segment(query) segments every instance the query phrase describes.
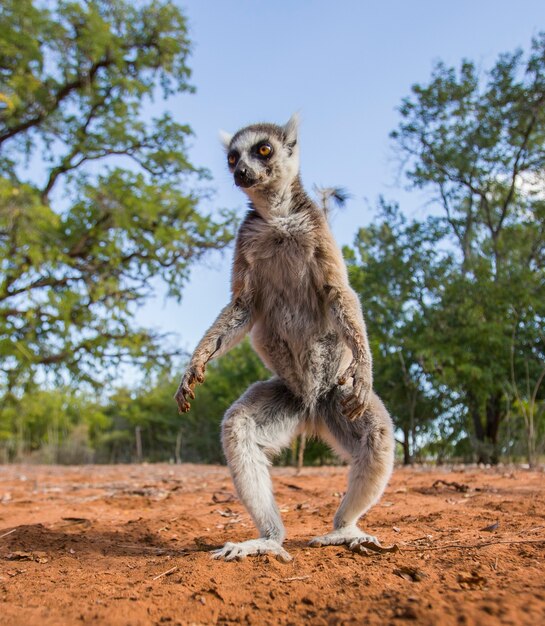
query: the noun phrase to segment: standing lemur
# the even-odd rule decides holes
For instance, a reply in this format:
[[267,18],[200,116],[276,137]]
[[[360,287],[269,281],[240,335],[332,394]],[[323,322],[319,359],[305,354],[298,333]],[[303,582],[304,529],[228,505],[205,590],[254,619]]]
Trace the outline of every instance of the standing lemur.
[[222,423],[222,444],[238,495],[255,521],[261,537],[239,543],[228,543],[213,556],[230,560],[256,554],[271,553],[286,561],[292,559],[282,546],[285,532],[273,494],[269,470],[271,457],[289,444],[293,437],[302,432],[319,436],[351,461],[348,488],[335,515],[332,531],[309,542],[314,546],[346,544],[353,549],[366,542],[377,542],[376,538],[361,531],[356,522],[382,495],[393,468],[394,444],[392,421],[380,398],[372,391],[372,361],[359,299],[349,285],[342,255],[334,240],[323,211],[315,205],[303,189],[299,176],[298,119],[294,115],[285,126],[258,123],[241,129],[234,135],[221,134],[235,184],[249,196],[250,208],[238,232],[232,274],[232,298],[197,346],[175,396],[180,412],[188,412],[196,383],[203,383],[206,364],[225,353],[250,332],[254,349],[274,375],[268,381],[255,383],[227,410]]

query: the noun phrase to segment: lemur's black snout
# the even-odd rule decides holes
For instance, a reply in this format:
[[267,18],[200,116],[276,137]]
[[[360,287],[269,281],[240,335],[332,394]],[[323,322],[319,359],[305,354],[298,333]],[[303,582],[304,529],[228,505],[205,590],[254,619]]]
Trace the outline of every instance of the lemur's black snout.
[[253,173],[244,162],[239,162],[234,172],[234,176],[235,184],[240,187],[247,188],[252,186],[256,182]]

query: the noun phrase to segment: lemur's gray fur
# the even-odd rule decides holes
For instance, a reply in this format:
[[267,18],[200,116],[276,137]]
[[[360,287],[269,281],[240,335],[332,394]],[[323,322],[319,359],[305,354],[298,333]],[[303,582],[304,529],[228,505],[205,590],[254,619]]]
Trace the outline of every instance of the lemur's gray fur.
[[260,534],[259,539],[227,544],[213,555],[228,560],[255,554],[272,553],[282,560],[292,559],[282,546],[285,532],[273,494],[269,472],[270,458],[289,444],[293,437],[303,431],[324,438],[335,450],[352,461],[347,491],[334,517],[332,532],[311,540],[313,546],[346,544],[356,550],[361,543],[378,540],[358,529],[357,520],[380,498],[392,472],[394,448],[393,426],[387,410],[372,389],[372,364],[364,320],[357,296],[349,286],[345,265],[324,215],[303,190],[299,176],[297,119],[294,115],[286,125],[258,124],[245,127],[233,136],[222,135],[235,182],[250,198],[250,208],[238,232],[232,275],[232,298],[196,348],[175,397],[181,412],[188,412],[196,383],[203,383],[206,363],[228,351],[250,332],[254,349],[274,375],[269,381],[255,383],[227,410],[222,423],[222,443],[238,495],[254,519]]

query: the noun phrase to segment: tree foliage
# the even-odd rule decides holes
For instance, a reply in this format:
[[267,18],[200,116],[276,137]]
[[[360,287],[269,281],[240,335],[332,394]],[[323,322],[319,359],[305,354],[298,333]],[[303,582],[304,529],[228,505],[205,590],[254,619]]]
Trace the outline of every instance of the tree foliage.
[[[441,208],[456,262],[449,271],[433,307],[427,307],[423,354],[435,377],[461,398],[469,411],[480,460],[497,460],[500,451],[498,437],[501,424],[512,406],[514,382],[528,370],[533,381],[539,378],[545,356],[542,330],[545,325],[545,192],[545,33],[533,41],[529,54],[518,51],[501,55],[491,70],[481,77],[472,62],[464,61],[458,71],[438,63],[428,84],[413,86],[412,95],[402,102],[400,127],[392,134],[403,159],[406,173],[413,186],[430,190],[434,204]],[[511,369],[511,349],[515,357]]]
[[151,294],[153,277],[165,281],[170,295],[180,298],[191,264],[209,249],[223,247],[232,237],[226,220],[199,213],[198,181],[207,174],[188,162],[187,149],[192,130],[166,113],[153,114],[159,108],[151,102],[178,92],[191,92],[187,62],[190,49],[184,16],[172,2],[129,3],[122,0],[58,1],[43,4],[30,0],[6,0],[0,9],[0,337],[1,383],[5,390],[27,389],[44,370],[75,380],[96,381],[107,367],[128,361],[157,365],[164,364],[166,354],[156,333],[135,327],[134,310]]
[[404,462],[410,463],[418,448],[417,440],[430,432],[436,419],[445,409],[440,389],[431,390],[430,376],[422,361],[422,336],[426,311],[436,299],[436,291],[451,261],[442,256],[436,246],[445,233],[439,219],[430,218],[425,222],[408,222],[397,206],[381,200],[376,222],[358,231],[353,248],[345,248],[344,253],[347,261],[350,281],[360,298],[364,311],[373,354],[375,387],[380,396],[385,400],[397,427],[401,431]]

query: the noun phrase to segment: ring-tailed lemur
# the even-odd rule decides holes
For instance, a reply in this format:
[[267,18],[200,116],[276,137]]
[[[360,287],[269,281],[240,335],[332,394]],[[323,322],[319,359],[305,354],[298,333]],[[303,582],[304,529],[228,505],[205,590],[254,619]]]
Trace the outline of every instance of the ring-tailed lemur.
[[272,553],[287,561],[291,558],[282,546],[285,532],[273,494],[269,471],[270,459],[302,431],[320,436],[352,461],[347,491],[335,515],[332,532],[310,540],[313,546],[346,544],[354,550],[360,543],[378,540],[358,529],[357,520],[380,498],[392,472],[394,453],[393,427],[389,414],[372,388],[372,364],[364,320],[357,296],[349,286],[345,264],[324,215],[303,190],[299,176],[298,121],[294,115],[285,126],[258,124],[243,128],[234,135],[221,137],[226,148],[228,165],[236,183],[250,198],[250,208],[238,232],[232,275],[232,298],[197,346],[175,396],[180,412],[188,412],[196,383],[203,383],[206,363],[228,351],[250,332],[254,349],[274,375],[270,380],[253,384],[227,411],[222,422],[222,444],[238,495],[255,521],[261,537],[240,543],[228,543],[213,556],[229,560],[255,554]]

